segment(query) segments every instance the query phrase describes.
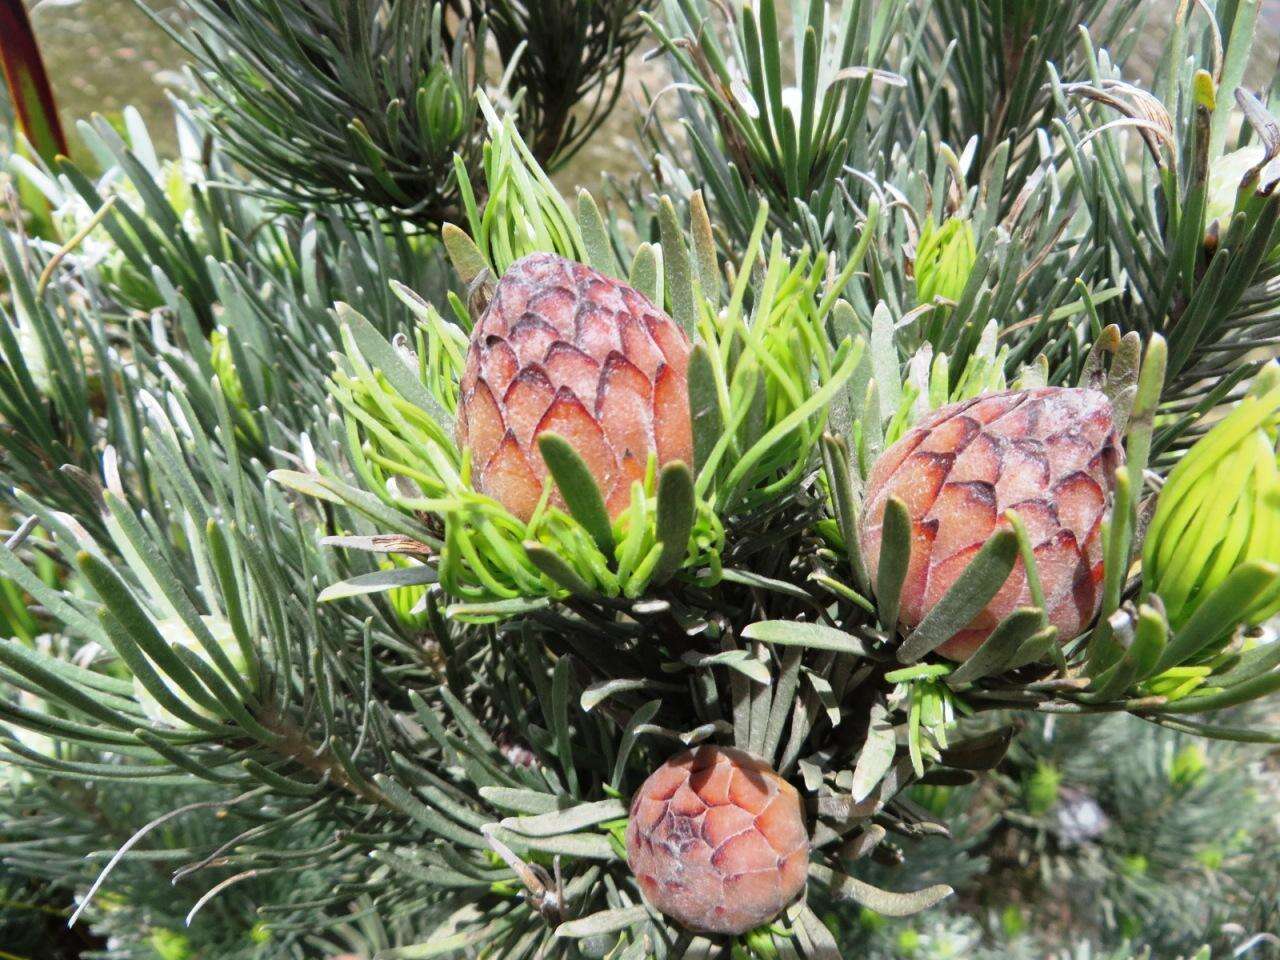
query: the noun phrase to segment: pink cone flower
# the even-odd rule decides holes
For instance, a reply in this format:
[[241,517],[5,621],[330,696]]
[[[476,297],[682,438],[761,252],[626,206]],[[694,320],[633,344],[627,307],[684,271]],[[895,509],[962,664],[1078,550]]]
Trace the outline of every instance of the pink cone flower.
[[626,839],[628,862],[648,903],[692,931],[711,934],[741,934],[770,921],[801,893],[807,879],[809,844],[798,792],[766,764],[737,749],[703,746],[678,755],[657,769],[643,784],[632,801]]
[[691,343],[677,324],[639,292],[586,266],[549,253],[535,253],[512,264],[496,287],[493,299],[473,329],[462,381],[457,430],[460,446],[471,449],[474,485],[523,520],[529,519],[539,499],[547,471],[535,441],[547,430],[565,438],[588,465],[605,497],[609,515],[614,518],[629,505],[632,482],[643,479],[649,453],[656,453],[659,466],[674,460],[693,462],[686,373]]
[[[1116,470],[1124,458],[1109,398],[1096,390],[1047,387],[985,396],[946,406],[930,414],[883,454],[872,469],[860,531],[861,547],[872,575],[878,566],[885,504],[891,495],[905,502],[912,522],[911,554],[901,599],[900,625],[908,630],[916,626],[942,597],[993,532],[1009,525],[1004,512],[1015,509],[1028,529],[1042,583],[1049,620],[1064,641],[1078,635],[1097,614],[1101,602],[1102,558],[1101,525],[1110,512]],[[968,626],[943,644],[938,652],[956,661],[968,658],[1006,615],[1031,600],[1020,558],[1006,584]]]

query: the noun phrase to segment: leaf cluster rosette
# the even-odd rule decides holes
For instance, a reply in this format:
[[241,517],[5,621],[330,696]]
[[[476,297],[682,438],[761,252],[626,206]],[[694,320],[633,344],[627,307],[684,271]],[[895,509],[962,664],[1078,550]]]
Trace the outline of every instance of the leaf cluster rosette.
[[608,116],[620,95],[626,59],[640,39],[639,4],[594,0],[550,0],[534,4],[469,0],[432,0],[426,4],[393,0],[355,6],[239,0],[228,3],[194,0],[186,5],[192,30],[180,35],[162,22],[195,61],[194,75],[210,117],[232,158],[256,175],[254,189],[301,211],[321,205],[382,210],[393,220],[433,231],[458,213],[459,183],[452,171],[454,155],[476,164],[485,127],[471,92],[478,86],[512,105],[543,162],[553,164],[572,156]]
[[475,489],[467,449],[460,449],[453,432],[472,316],[460,298],[451,300],[452,323],[403,286],[396,289],[418,318],[413,342],[403,336],[388,344],[362,318],[339,306],[345,352],[332,391],[346,415],[349,453],[361,482],[361,493],[336,477],[278,473],[277,478],[296,488],[353,505],[368,504],[370,497],[401,514],[394,528],[383,531],[413,538],[433,563],[403,576],[438,579],[445,592],[463,603],[456,612],[489,619],[550,598],[636,600],[677,573],[707,588],[720,582],[726,517],[760,505],[793,487],[809,468],[822,428],[824,408],[858,363],[850,342],[832,344],[824,328],[849,271],[827,281],[824,258],[787,260],[777,242],[764,252],[764,214],[742,261],[727,271],[708,241],[706,218],[694,220],[692,238],[677,226],[674,208],[664,202],[662,245],[640,244],[625,270],[595,202],[583,192],[575,216],[555,193],[510,121],[494,116],[486,164],[493,185],[483,209],[471,206],[470,235],[451,227],[445,237],[463,281],[482,289],[522,256],[539,249],[582,260],[605,275],[622,278],[667,310],[694,343],[686,373],[693,420],[693,462],[648,467],[627,508],[611,520],[598,510],[606,498],[579,455],[569,448],[547,465],[567,504],[558,507],[544,499],[526,522]]
[[[1143,560],[1144,583],[1161,596],[1171,622],[1183,626],[1238,567],[1249,563],[1280,560],[1280,478],[1275,436],[1280,405],[1280,372],[1273,362],[1256,380],[1249,394],[1231,412],[1193,444],[1170,473],[1147,531]],[[1265,589],[1255,597],[1244,618],[1257,625],[1275,615],[1280,597]]]

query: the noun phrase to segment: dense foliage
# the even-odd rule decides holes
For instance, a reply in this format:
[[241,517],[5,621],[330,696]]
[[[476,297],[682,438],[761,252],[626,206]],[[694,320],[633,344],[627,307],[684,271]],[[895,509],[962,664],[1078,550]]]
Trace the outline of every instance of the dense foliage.
[[[1272,619],[1280,605],[1280,340],[1274,95],[1242,87],[1257,27],[1258,3],[951,2],[475,2],[186,0],[194,96],[175,106],[179,155],[160,157],[138,113],[79,124],[77,160],[12,149],[0,251],[0,473],[5,521],[0,573],[0,897],[35,914],[0,909],[0,955],[26,956],[70,920],[57,948],[108,958],[755,958],[1261,955],[1274,946],[1280,886],[1272,857],[1278,800],[1267,764],[1280,660]],[[652,891],[666,854],[634,854],[661,831],[631,800],[686,786],[680,831],[718,803],[699,771],[732,767],[771,785],[735,795],[733,816],[760,816],[781,795],[791,820],[754,824],[751,873],[780,833],[794,856],[796,803],[809,840],[807,887],[794,903],[742,895],[749,931]],[[653,162],[630,181],[564,198],[548,176],[586,143],[622,94],[626,65],[642,43],[660,52],[671,83],[653,91],[642,136]],[[705,842],[703,874],[722,898],[741,877],[724,864],[729,840]],[[1138,31],[1157,22],[1169,35],[1154,76],[1138,81]],[[1008,455],[962,465],[974,436]],[[612,406],[616,384],[630,384],[636,406]],[[962,501],[961,482],[991,489]]]

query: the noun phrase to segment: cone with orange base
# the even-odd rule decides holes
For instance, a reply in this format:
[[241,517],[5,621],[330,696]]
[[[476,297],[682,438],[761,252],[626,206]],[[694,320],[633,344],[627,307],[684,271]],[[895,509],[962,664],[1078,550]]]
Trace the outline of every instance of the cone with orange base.
[[810,845],[797,790],[766,764],[739,750],[705,745],[669,760],[648,778],[633,798],[626,838],[629,863],[646,898],[654,907],[694,932],[738,935],[770,921],[798,895],[806,883]]
[[686,372],[691,343],[676,323],[639,292],[584,265],[550,253],[529,254],[509,267],[499,283],[488,307],[474,327],[462,381],[457,430],[460,446],[470,450],[475,488],[496,499],[522,520],[529,520],[540,498],[547,469],[536,446],[539,435],[550,432],[564,437],[588,466],[601,490],[610,516],[615,518],[629,503],[632,482],[642,480],[651,453],[660,465],[677,460],[691,462],[692,448]]
[[[899,623],[908,630],[917,625],[949,589],[995,530],[1009,525],[1007,511],[1015,511],[1027,528],[1041,580],[1048,617],[1063,641],[1079,634],[1099,612],[1102,584],[1102,526],[1110,512],[1116,470],[1124,458],[1109,399],[1097,390],[1048,387],[989,395],[943,407],[927,417],[886,451],[871,471],[860,533],[861,546],[872,570],[878,564],[883,517],[888,499],[896,496],[906,504],[912,525],[911,555],[902,594]],[[1021,560],[1002,588],[970,624],[938,647],[941,654],[957,661],[968,658],[1004,617],[1032,600]]]

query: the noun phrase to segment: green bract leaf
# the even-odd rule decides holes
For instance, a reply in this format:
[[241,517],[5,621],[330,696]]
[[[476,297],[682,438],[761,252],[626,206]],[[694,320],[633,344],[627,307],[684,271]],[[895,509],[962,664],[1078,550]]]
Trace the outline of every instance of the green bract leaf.
[[1018,553],[1017,538],[1012,530],[1000,530],[991,536],[943,596],[899,648],[898,659],[904,663],[914,663],[968,625],[1003,585],[1013,568]]
[[593,538],[599,550],[606,556],[612,555],[614,544],[612,529],[600,490],[589,468],[569,442],[556,434],[545,432],[538,436],[539,449],[571,513]]
[[953,688],[1002,671],[1010,664],[1026,642],[1042,628],[1043,612],[1037,608],[1022,608],[1013,612],[1000,623],[966,661],[947,677],[946,682]]
[[391,590],[399,587],[423,585],[438,582],[438,576],[434,568],[422,564],[407,567],[376,571],[333,584],[325,588],[317,597],[319,601],[324,602]]
[[867,650],[859,638],[840,630],[819,624],[785,621],[761,621],[746,626],[742,631],[742,637],[780,645],[799,646],[842,653],[858,657],[866,657]]
[[906,504],[900,499],[891,495],[885,505],[883,521],[880,552],[875,585],[881,624],[888,632],[896,632],[901,595],[908,569],[912,544],[912,525]]
[[950,887],[942,884],[931,886],[912,893],[897,893],[884,890],[850,876],[813,864],[810,869],[810,876],[826,886],[831,897],[839,900],[855,902],[885,916],[896,917],[909,916],[930,908],[953,893]]
[[896,729],[889,723],[887,710],[880,704],[873,704],[869,716],[866,739],[861,749],[854,769],[851,790],[853,801],[859,803],[866,799],[880,782],[891,766],[896,752]]
[[648,919],[648,910],[641,906],[602,911],[576,920],[563,923],[554,931],[557,938],[581,939],[622,930]]

